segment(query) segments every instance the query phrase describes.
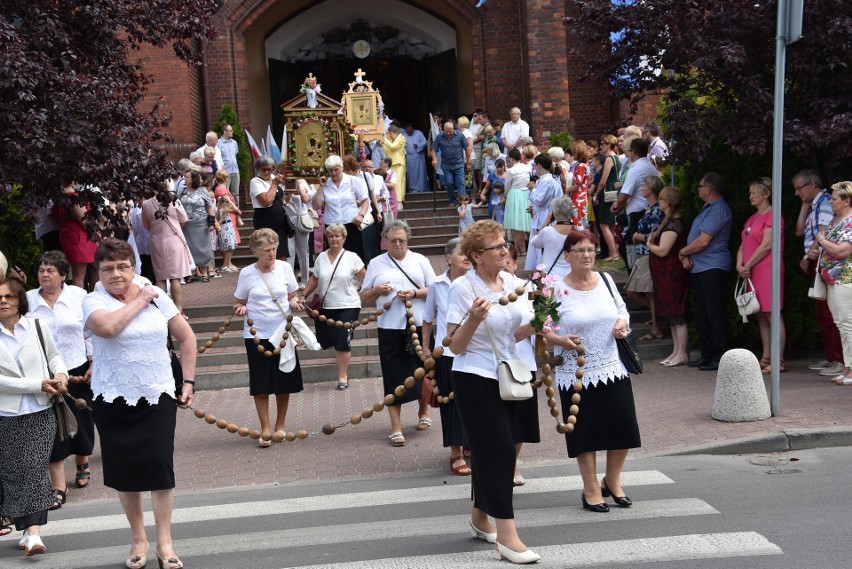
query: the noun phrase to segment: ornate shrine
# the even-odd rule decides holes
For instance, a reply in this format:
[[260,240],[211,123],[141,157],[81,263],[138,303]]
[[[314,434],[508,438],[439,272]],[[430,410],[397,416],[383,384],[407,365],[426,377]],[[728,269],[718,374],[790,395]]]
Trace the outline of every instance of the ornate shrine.
[[348,90],[344,91],[342,95],[343,105],[347,120],[351,125],[359,140],[367,141],[383,139],[385,134],[385,124],[384,105],[380,92],[372,87],[372,82],[364,80],[365,73],[360,68],[354,73],[355,81],[349,83]]
[[346,119],[341,113],[341,103],[321,93],[317,79],[311,73],[305,80],[300,94],[281,105],[285,123],[285,137],[287,166],[285,171],[287,180],[295,187],[295,180],[301,178],[316,184],[320,176],[325,174],[324,162],[330,154],[345,155],[352,144],[350,136],[352,131]]

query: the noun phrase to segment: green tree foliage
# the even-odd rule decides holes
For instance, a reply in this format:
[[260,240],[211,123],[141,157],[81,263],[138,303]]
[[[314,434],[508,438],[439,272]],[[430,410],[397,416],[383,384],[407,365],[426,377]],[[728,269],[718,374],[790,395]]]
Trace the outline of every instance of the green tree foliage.
[[569,132],[566,131],[562,132],[555,132],[550,134],[549,138],[549,142],[550,146],[557,146],[561,148],[566,149],[574,142],[573,136]]
[[221,138],[225,125],[230,124],[233,129],[233,139],[237,141],[238,147],[237,161],[240,173],[240,183],[242,188],[248,183],[250,168],[250,155],[247,148],[246,139],[245,135],[238,118],[231,105],[225,104],[222,108],[218,118],[213,125],[213,130],[217,132]]
[[17,265],[28,275],[28,287],[37,286],[36,264],[43,251],[42,243],[35,238],[32,220],[25,218],[20,212],[24,210],[21,206],[23,196],[19,187],[15,187],[11,191],[0,194],[0,249],[7,258],[10,266]]

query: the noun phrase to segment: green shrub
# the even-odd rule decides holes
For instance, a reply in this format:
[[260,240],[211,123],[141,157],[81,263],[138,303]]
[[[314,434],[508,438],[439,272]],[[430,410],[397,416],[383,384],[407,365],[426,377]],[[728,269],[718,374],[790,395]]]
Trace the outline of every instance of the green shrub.
[[575,141],[572,136],[569,132],[565,131],[563,132],[555,132],[550,134],[549,138],[549,142],[550,146],[557,146],[566,149]]
[[34,224],[22,215],[20,188],[16,188],[11,192],[0,195],[0,249],[7,258],[10,267],[17,264],[28,276],[28,288],[38,287],[38,281],[36,273],[36,264],[43,251],[42,243],[35,238]]

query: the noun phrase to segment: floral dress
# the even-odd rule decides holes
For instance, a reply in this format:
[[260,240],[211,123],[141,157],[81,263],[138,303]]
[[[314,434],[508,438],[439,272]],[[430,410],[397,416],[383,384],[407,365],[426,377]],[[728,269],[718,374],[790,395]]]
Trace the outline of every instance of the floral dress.
[[572,171],[573,181],[573,186],[579,188],[571,194],[573,209],[571,217],[571,223],[578,229],[586,229],[588,226],[588,190],[591,179],[588,164],[577,162],[574,166]]
[[[819,267],[820,273],[827,285],[843,285],[852,284],[852,256],[842,259],[834,258],[826,249],[821,248]],[[825,240],[838,244],[852,241],[852,215],[849,215],[828,228],[825,233]]]

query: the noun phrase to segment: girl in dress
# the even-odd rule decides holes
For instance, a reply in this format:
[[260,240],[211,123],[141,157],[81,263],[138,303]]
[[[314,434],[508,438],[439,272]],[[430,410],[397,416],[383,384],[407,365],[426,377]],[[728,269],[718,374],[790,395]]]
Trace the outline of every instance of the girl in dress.
[[229,199],[226,195],[221,195],[217,201],[216,218],[220,225],[220,229],[218,233],[218,248],[223,254],[223,260],[222,271],[227,272],[237,272],[239,269],[232,264],[232,257],[237,244],[236,237],[236,231],[231,214],[234,210],[239,211]]
[[459,205],[457,209],[460,218],[459,225],[459,234],[460,234],[474,223],[472,212],[473,207],[470,202],[470,199],[467,194],[462,193],[458,197]]

